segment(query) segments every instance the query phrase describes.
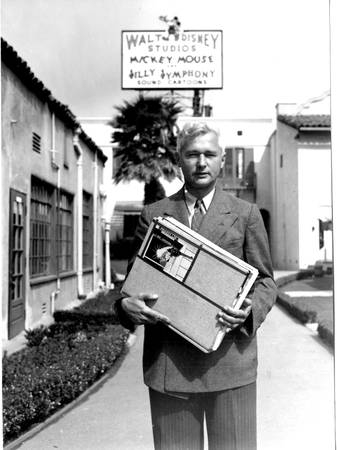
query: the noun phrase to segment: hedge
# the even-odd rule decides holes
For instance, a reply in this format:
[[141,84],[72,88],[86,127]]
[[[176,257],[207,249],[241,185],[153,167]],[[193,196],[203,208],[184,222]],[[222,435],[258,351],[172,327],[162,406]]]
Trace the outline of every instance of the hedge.
[[[110,323],[114,314],[109,308],[115,299],[111,295],[106,298],[106,305],[101,309],[108,308],[108,312],[101,311],[96,322],[91,309],[97,299],[88,302],[82,315],[78,314],[76,320],[58,321],[47,328],[42,326],[26,332],[27,342],[27,347],[16,353],[9,355],[5,354],[3,358],[3,432],[5,444],[14,439],[34,425],[44,421],[48,417],[59,409],[72,401],[103,375],[106,371],[112,367],[116,359],[123,351],[129,333],[121,325]],[[102,317],[105,313],[108,317],[105,324]]]
[[329,321],[325,320],[319,323],[317,331],[321,338],[333,348],[334,348],[334,338],[333,329],[334,329],[333,325],[333,321],[332,319]]
[[96,296],[85,301],[79,306],[71,310],[60,310],[54,312],[54,318],[56,322],[70,321],[103,324],[105,323],[118,324],[119,321],[114,310],[114,302],[120,297],[119,286],[117,284],[115,289],[107,292],[103,291]]
[[289,312],[292,316],[296,318],[301,322],[305,324],[308,323],[313,323],[317,322],[317,314],[315,311],[298,306],[292,301],[291,297],[284,293],[279,291],[277,298],[277,302]]
[[[334,348],[333,320],[322,317],[322,311],[319,313],[308,306],[304,306],[302,302],[296,302],[289,296],[279,290],[278,293],[277,302],[293,316],[303,323],[318,323],[317,331],[320,337],[329,345]],[[294,274],[289,275],[281,278],[276,283],[278,288],[282,287],[287,284],[293,281],[310,278],[315,275],[314,270],[312,269],[306,269]]]

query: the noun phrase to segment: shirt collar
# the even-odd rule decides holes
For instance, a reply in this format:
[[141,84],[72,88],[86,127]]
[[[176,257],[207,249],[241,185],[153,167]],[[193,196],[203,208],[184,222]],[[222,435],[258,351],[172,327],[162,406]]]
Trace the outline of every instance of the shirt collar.
[[[194,206],[197,199],[197,198],[192,195],[185,187],[184,190],[186,204],[189,212],[191,215],[194,211]],[[202,197],[202,199],[204,206],[207,212],[213,198],[215,192],[215,188],[213,188],[206,196]]]

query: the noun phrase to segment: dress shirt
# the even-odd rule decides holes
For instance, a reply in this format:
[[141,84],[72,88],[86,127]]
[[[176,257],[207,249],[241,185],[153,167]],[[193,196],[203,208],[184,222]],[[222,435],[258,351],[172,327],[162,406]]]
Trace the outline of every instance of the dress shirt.
[[[184,190],[185,196],[185,202],[187,207],[189,224],[191,226],[193,214],[194,214],[194,209],[197,198],[195,197],[185,188]],[[215,187],[214,189],[201,199],[203,203],[206,213],[210,205],[213,198],[215,191]]]

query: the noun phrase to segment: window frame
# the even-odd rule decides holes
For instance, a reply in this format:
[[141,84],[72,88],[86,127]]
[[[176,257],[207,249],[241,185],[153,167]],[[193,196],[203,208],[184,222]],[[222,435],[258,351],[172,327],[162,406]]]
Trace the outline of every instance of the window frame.
[[[32,177],[31,186],[30,209],[30,238],[29,261],[29,272],[30,278],[37,278],[57,274],[57,269],[53,256],[55,253],[55,239],[52,239],[55,235],[56,220],[55,213],[56,189],[52,185],[41,180],[36,177]],[[46,270],[41,270],[42,266],[46,266]],[[43,216],[48,216],[45,221]]]
[[73,195],[62,189],[59,193],[57,203],[57,230],[56,234],[57,250],[57,271],[59,274],[73,270],[74,266],[74,200]]
[[[39,279],[47,279],[61,275],[74,270],[74,195],[62,189],[58,191],[57,187],[35,176],[31,176],[30,201],[30,217],[29,278],[33,282]],[[46,220],[42,220],[44,214]]]

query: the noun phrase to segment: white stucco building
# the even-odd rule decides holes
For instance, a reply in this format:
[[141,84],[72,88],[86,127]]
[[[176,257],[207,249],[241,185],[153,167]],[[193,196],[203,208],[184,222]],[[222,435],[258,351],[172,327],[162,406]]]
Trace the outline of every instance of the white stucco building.
[[1,262],[3,268],[1,285],[2,299],[2,337],[5,342],[23,333],[27,329],[52,321],[54,311],[67,308],[98,289],[102,282],[103,274],[103,264],[101,215],[103,203],[100,193],[105,157],[102,151],[82,129],[76,118],[66,105],[61,104],[34,74],[26,63],[6,41],[1,40],[1,104],[2,126],[1,170],[2,207]]
[[[178,127],[189,121],[206,121],[220,132],[221,144],[226,150],[226,162],[221,176],[222,182],[229,192],[257,204],[262,214],[269,237],[274,268],[292,270],[306,268],[319,260],[328,261],[332,260],[331,201],[331,157],[329,95],[324,100],[316,103],[310,103],[300,108],[295,104],[279,104],[269,118],[227,118],[179,116]],[[100,146],[109,160],[105,167],[104,181],[107,198],[105,214],[107,219],[111,221],[111,239],[132,238],[135,225],[142,207],[143,195],[143,184],[136,181],[116,185],[113,181],[114,161],[110,159],[114,149],[111,143],[112,128],[108,124],[111,118],[81,118],[81,123],[84,129]],[[163,183],[168,195],[178,190],[182,184],[179,179],[172,183]]]
[[332,218],[331,201],[331,157],[330,114],[322,114],[296,113],[296,105],[277,105],[277,116],[276,129],[270,140],[271,164],[271,175],[270,196],[272,208],[271,213],[271,246],[274,263],[277,268],[284,269],[292,269],[305,268],[319,260],[326,261],[332,261],[332,229],[331,222]]

